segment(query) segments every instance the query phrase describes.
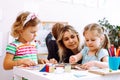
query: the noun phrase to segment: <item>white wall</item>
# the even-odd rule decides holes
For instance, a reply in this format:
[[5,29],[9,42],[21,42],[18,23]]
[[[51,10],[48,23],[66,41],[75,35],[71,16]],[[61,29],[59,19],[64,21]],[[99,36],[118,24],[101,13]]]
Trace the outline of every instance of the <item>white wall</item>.
[[22,8],[23,10],[22,3],[20,0],[15,1],[17,0],[3,0],[5,1],[0,0],[0,7],[2,10],[2,16],[0,16],[1,17],[3,18],[0,20],[0,32],[4,33],[1,35],[3,36],[2,43],[2,51],[0,51],[2,54],[2,56],[0,56],[0,74],[1,80],[11,80],[12,76],[12,71],[5,71],[3,68],[3,61],[5,54],[5,48],[7,43],[8,35],[7,37],[8,32],[10,29],[12,24],[10,23],[13,23],[14,18],[16,17],[16,13],[18,13]]
[[[0,32],[4,34],[2,34],[3,37],[0,46],[2,47],[2,51],[0,51],[2,54],[2,56],[0,56],[0,76],[1,80],[11,80],[12,76],[12,71],[5,71],[3,68],[3,61],[5,54],[5,48],[7,44],[8,40],[8,33],[10,30],[11,26],[17,15],[20,11],[27,10],[34,11],[39,14],[41,21],[66,21],[70,24],[74,26],[77,31],[81,34],[82,34],[81,32],[84,26],[89,23],[93,22],[97,22],[98,20],[104,18],[102,17],[107,17],[111,22],[111,23],[115,24],[119,24],[120,18],[119,19],[120,15],[119,15],[120,13],[118,4],[120,1],[118,0],[105,0],[107,4],[99,7],[89,7],[77,4],[75,5],[74,3],[74,5],[70,3],[65,3],[61,2],[60,4],[57,0],[23,0],[0,0],[0,9],[2,12],[2,19],[0,17]],[[108,2],[108,1],[112,1],[113,2]]]

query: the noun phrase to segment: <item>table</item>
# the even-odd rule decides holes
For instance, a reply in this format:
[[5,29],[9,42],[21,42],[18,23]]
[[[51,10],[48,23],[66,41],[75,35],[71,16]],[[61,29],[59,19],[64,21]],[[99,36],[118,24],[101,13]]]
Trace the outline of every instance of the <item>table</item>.
[[15,67],[13,68],[14,80],[22,80],[22,77],[24,77],[28,79],[29,80],[119,80],[120,78],[120,74],[105,75],[104,76],[102,75],[94,74],[87,71],[72,70],[70,71],[72,72],[67,73],[69,72],[57,73],[53,73],[43,72],[39,72],[39,70],[30,70],[19,67]]

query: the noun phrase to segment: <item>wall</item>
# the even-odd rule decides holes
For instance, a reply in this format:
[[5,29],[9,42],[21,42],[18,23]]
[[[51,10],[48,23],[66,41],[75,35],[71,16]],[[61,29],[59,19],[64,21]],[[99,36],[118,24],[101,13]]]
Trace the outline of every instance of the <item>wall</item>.
[[[61,2],[60,4],[57,0],[23,0],[2,0],[4,1],[0,1],[0,8],[2,12],[0,20],[0,31],[3,38],[2,39],[0,46],[2,47],[2,51],[0,51],[3,54],[0,57],[0,76],[1,80],[11,80],[12,78],[12,70],[8,71],[5,71],[3,68],[3,61],[5,54],[5,48],[8,42],[8,33],[10,30],[11,26],[19,12],[25,10],[33,11],[39,14],[40,19],[43,21],[66,21],[70,24],[74,26],[77,31],[82,35],[81,30],[82,32],[83,27],[87,24],[92,22],[96,22],[100,19],[101,19],[106,16],[112,23],[119,24],[120,19],[119,17],[118,19],[120,12],[118,11],[119,5],[117,2],[120,0],[117,0],[113,2],[107,2],[106,6],[104,5],[100,7],[88,7],[81,5],[78,4],[74,5],[70,3],[65,3]],[[112,7],[110,6],[113,5]],[[112,10],[114,11],[111,11]]]
[[15,20],[16,14],[17,13],[24,8],[22,6],[22,1],[18,0],[19,1],[13,0],[3,0],[5,1],[0,1],[0,7],[2,10],[2,16],[0,16],[1,17],[3,18],[0,20],[0,32],[2,32],[3,39],[2,40],[2,51],[0,51],[2,54],[2,56],[0,56],[0,74],[1,80],[11,80],[12,78],[12,71],[11,70],[9,71],[5,71],[3,68],[3,61],[5,54],[5,49],[7,42],[8,36],[8,32],[10,29],[12,24],[10,23],[13,23],[14,18]]

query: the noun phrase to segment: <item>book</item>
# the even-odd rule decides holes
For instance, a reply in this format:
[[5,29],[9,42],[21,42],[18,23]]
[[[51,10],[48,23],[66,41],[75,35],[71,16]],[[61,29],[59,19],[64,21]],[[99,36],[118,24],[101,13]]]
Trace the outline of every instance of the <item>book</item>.
[[116,74],[120,74],[120,70],[112,70],[108,68],[104,68],[106,69],[94,69],[88,70],[88,72],[95,73],[95,74],[104,75]]

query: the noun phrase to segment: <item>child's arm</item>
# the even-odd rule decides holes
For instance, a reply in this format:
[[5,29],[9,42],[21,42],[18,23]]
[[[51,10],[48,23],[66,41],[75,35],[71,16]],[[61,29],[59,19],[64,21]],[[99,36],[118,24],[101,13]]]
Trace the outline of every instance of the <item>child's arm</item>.
[[6,57],[5,55],[3,66],[5,70],[8,70],[13,68],[13,66],[17,66],[17,61],[13,61],[14,55],[9,53],[6,53]]
[[106,56],[102,58],[102,61],[91,61],[86,63],[81,66],[81,68],[86,69],[90,69],[92,67],[104,68],[108,68],[108,57]]
[[14,66],[21,66],[19,65],[29,66],[36,65],[35,62],[30,59],[23,59],[17,60],[13,60],[14,56],[13,54],[7,53],[6,52],[6,57],[5,55],[3,66],[5,70],[8,70],[13,69]]
[[108,55],[104,56],[101,60],[102,61],[96,61],[95,63],[96,67],[103,68],[108,68]]
[[82,59],[82,55],[83,54],[79,53],[78,54],[70,56],[69,61],[71,64],[75,64],[77,62]]
[[108,56],[104,56],[106,57],[103,57],[101,62],[96,62],[96,66],[100,68],[107,68],[108,66]]

